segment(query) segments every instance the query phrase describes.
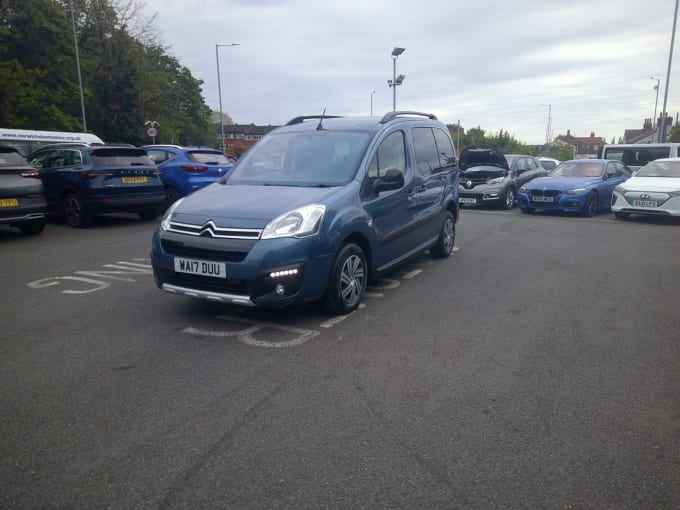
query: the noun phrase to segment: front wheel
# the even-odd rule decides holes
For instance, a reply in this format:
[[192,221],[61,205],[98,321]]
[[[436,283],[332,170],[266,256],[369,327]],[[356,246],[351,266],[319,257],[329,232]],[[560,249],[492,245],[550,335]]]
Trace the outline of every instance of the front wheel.
[[513,189],[509,188],[505,193],[502,199],[501,205],[503,209],[509,210],[513,208],[515,200],[515,193]]
[[361,247],[353,243],[347,243],[339,252],[334,263],[325,299],[325,307],[334,314],[348,314],[357,308],[363,297],[367,284],[368,271],[365,254]]
[[79,194],[71,192],[66,195],[63,200],[63,207],[66,220],[69,226],[76,228],[81,228],[89,226],[91,223],[91,218],[85,207],[84,203]]
[[435,245],[430,248],[431,255],[435,258],[445,258],[449,257],[453,250],[455,241],[455,223],[454,218],[451,212],[447,210],[442,227]]
[[586,198],[586,202],[584,214],[587,217],[592,217],[596,215],[598,210],[598,196],[596,192],[591,192]]

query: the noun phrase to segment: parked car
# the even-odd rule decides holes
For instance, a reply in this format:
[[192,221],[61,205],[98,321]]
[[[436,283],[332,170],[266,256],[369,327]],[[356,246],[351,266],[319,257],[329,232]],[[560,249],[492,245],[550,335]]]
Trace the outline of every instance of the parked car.
[[552,171],[556,166],[560,164],[561,161],[554,158],[546,157],[538,157],[537,159],[543,168],[548,171]]
[[18,228],[23,234],[38,234],[43,231],[46,223],[45,217],[46,205],[43,186],[37,170],[30,166],[26,160],[16,148],[0,146],[0,224]]
[[614,189],[611,209],[617,219],[628,219],[631,214],[670,216],[680,216],[680,157],[659,159],[653,161],[642,168],[632,177]]
[[535,179],[523,186],[520,190],[518,201],[519,208],[525,213],[532,213],[537,210],[545,210],[580,213],[590,217],[601,211],[608,211],[611,205],[614,188],[630,177],[631,171],[627,166],[618,161],[590,159],[564,161],[554,169],[548,176]]
[[46,146],[30,155],[28,159],[31,165],[40,170],[40,177],[44,185],[48,213],[63,214],[71,227],[85,227],[90,225],[93,218],[97,214],[115,212],[135,212],[143,220],[152,220],[160,214],[165,195],[159,173],[154,164],[141,148],[70,143]]
[[436,258],[448,257],[453,250],[458,213],[456,156],[448,129],[431,114],[408,112],[391,112],[380,118],[297,117],[266,135],[241,158],[238,163],[223,179],[172,204],[153,237],[151,256],[156,285],[165,291],[221,302],[250,306],[278,306],[320,301],[333,313],[349,313],[360,304],[368,281],[427,249]]
[[505,156],[499,151],[490,147],[475,146],[464,149],[461,153],[459,160],[460,173],[459,188],[459,199],[461,205],[491,205],[500,207],[504,209],[513,209],[519,187],[534,178],[543,176],[547,173],[534,157],[521,155],[509,155]]
[[220,179],[232,168],[233,162],[219,150],[205,147],[185,147],[173,145],[147,145],[142,147],[156,164],[160,170],[166,196],[166,207],[178,199]]

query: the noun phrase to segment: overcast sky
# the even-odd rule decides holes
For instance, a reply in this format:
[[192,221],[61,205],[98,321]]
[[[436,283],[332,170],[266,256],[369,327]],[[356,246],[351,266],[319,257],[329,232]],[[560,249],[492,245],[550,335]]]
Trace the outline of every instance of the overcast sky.
[[[219,112],[216,44],[240,44],[219,49],[222,109],[239,124],[278,125],[300,114],[370,115],[372,97],[374,116],[392,110],[392,91],[386,81],[393,78],[392,48],[403,47],[406,51],[396,60],[396,72],[407,76],[396,92],[397,109],[433,112],[445,123],[460,123],[465,129],[480,126],[489,133],[506,130],[526,144],[545,143],[549,110],[552,118],[553,137],[570,131],[574,136],[604,136],[608,142],[623,135],[624,129],[638,129],[654,115],[656,96],[654,76],[661,79],[657,111],[659,117],[664,102],[675,5],[675,0],[513,0],[192,0],[144,0],[146,15],[156,14],[155,24],[168,51],[203,82],[203,94],[208,105]],[[666,110],[674,117],[680,110],[680,42],[676,38]]]

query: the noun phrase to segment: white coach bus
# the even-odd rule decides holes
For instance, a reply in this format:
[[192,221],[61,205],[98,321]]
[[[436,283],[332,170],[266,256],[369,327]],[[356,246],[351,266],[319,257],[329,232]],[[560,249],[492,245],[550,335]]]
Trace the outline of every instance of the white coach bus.
[[48,144],[68,142],[76,142],[92,144],[105,144],[98,136],[89,133],[67,132],[27,130],[18,129],[0,128],[0,145],[15,147],[25,156]]

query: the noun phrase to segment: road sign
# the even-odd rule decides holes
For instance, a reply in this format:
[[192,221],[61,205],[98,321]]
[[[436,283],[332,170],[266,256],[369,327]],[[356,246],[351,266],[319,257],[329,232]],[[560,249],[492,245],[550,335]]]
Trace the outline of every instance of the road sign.
[[158,134],[157,129],[153,127],[149,127],[146,132],[148,136],[153,138],[154,137]]

